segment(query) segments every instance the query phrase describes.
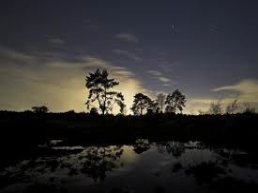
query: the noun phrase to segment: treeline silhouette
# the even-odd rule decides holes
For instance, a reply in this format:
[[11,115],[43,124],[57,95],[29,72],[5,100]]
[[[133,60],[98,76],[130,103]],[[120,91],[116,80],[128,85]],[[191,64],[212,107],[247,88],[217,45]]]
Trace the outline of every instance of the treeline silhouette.
[[[107,114],[111,114],[114,107],[118,105],[121,114],[125,114],[126,106],[124,102],[124,98],[123,94],[111,89],[116,86],[120,83],[114,79],[109,78],[109,74],[107,70],[103,70],[97,69],[94,73],[90,73],[86,78],[86,87],[89,91],[88,99],[86,103],[87,108],[90,112],[94,113],[98,113],[99,110],[102,115]],[[176,90],[171,93],[167,95],[161,93],[157,95],[157,99],[153,100],[145,94],[141,93],[136,93],[134,97],[133,106],[129,109],[131,109],[134,115],[142,115],[148,113],[148,114],[157,113],[176,113],[178,110],[181,114],[185,105],[186,99],[185,95],[181,93],[177,88]]]
[[[124,102],[124,98],[123,94],[112,89],[120,83],[114,79],[109,78],[109,74],[107,70],[103,70],[97,69],[94,73],[90,73],[86,78],[86,87],[89,91],[88,98],[86,105],[88,110],[93,114],[97,114],[101,113],[102,115],[111,114],[116,106],[119,108],[120,114],[126,114],[126,110],[127,108]],[[134,96],[133,105],[130,109],[134,115],[154,114],[163,113],[182,113],[185,107],[186,101],[186,97],[180,90],[176,89],[174,91],[168,94],[160,93],[156,96],[156,99],[152,99],[144,93],[136,93]],[[241,104],[235,99],[230,103],[225,106],[224,110],[220,100],[218,101],[211,102],[208,111],[199,111],[199,114],[234,114],[243,112],[244,113],[255,113],[255,108],[250,105],[251,104],[245,103]],[[44,105],[34,110],[47,110]]]
[[23,146],[42,143],[50,139],[62,139],[68,141],[93,141],[97,142],[114,141],[125,141],[140,138],[161,138],[168,137],[176,139],[190,140],[211,141],[219,143],[251,144],[255,143],[258,138],[258,114],[252,113],[236,114],[214,115],[200,115],[168,114],[150,114],[139,116],[108,115],[104,116],[88,113],[77,113],[73,112],[61,113],[44,113],[22,112],[15,112],[1,111],[0,114],[1,133],[0,138],[1,144],[1,148]]

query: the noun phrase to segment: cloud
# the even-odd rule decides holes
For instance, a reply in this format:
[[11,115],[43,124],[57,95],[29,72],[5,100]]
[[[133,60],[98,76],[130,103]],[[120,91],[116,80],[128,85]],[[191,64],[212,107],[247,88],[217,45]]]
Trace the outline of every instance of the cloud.
[[47,40],[49,41],[49,42],[56,45],[64,45],[65,43],[65,41],[63,39],[59,38],[52,38]]
[[11,50],[7,48],[3,47],[0,46],[0,51],[1,61],[4,62],[2,61],[13,60],[11,61],[17,60],[26,61],[24,60],[28,61],[36,58],[34,58],[34,57],[28,54],[21,52],[19,52],[15,50]]
[[135,44],[139,42],[139,40],[135,35],[128,33],[119,33],[121,34],[116,34],[115,37],[120,40],[124,42]]
[[216,92],[227,91],[232,93],[236,93],[238,95],[237,98],[241,101],[243,102],[258,103],[258,80],[252,79],[244,79],[239,82],[233,85],[228,85],[212,89],[212,91]]
[[139,61],[143,59],[136,54],[132,52],[130,52],[126,50],[118,49],[114,49],[113,52],[118,55],[124,56],[129,59],[136,60],[134,61]]
[[154,70],[148,70],[147,73],[151,75],[156,79],[163,83],[163,86],[170,86],[169,82],[170,83],[171,83],[171,79],[166,77],[162,72]]
[[[86,111],[85,103],[88,97],[88,93],[85,87],[85,76],[90,72],[94,71],[98,68],[106,68],[110,73],[110,77],[114,78],[120,82],[119,86],[113,88],[123,93],[125,97],[125,101],[127,105],[127,110],[131,107],[135,93],[140,92],[150,93],[137,78],[135,74],[126,68],[120,66],[104,59],[92,56],[82,56],[73,61],[62,58],[54,57],[50,57],[48,58],[44,56],[44,60],[41,59],[41,56],[34,56],[15,51],[8,50],[4,52],[0,52],[0,54],[5,56],[5,61],[7,65],[2,65],[0,71],[0,79],[1,83],[0,88],[2,91],[0,98],[0,109],[15,110],[23,110],[28,109],[35,105],[47,105],[51,111],[67,111],[73,109],[76,111]],[[0,61],[2,64],[2,57]]]
[[115,67],[113,71],[112,69],[110,73],[114,76],[118,77],[131,78],[135,77],[135,74],[132,72],[125,69],[127,68],[120,67],[116,67],[116,69]]
[[158,79],[162,82],[167,83],[171,81],[171,79],[164,77],[160,77],[162,76],[158,77]]
[[162,73],[158,71],[154,70],[150,70],[146,72],[154,76],[162,76]]
[[52,58],[51,60],[47,61],[46,65],[49,67],[58,68],[68,68],[76,69],[74,68],[83,69],[101,68],[105,69],[112,68],[112,64],[107,61],[103,60],[103,59],[92,56],[84,56],[79,58],[78,59],[77,57],[75,61],[70,61],[65,59],[59,58]]

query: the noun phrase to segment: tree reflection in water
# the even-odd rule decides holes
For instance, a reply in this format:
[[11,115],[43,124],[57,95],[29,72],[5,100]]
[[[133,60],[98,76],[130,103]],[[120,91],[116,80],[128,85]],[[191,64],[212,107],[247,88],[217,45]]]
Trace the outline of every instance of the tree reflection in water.
[[160,153],[165,153],[173,155],[175,158],[179,158],[184,152],[185,154],[185,148],[186,148],[184,143],[180,142],[173,141],[169,141],[165,143],[158,143],[156,144],[157,150]]
[[[45,186],[41,184],[37,184],[38,178],[41,176],[48,176],[49,180],[45,182],[48,183],[55,180],[56,184],[58,179],[61,181],[63,177],[81,175],[79,174],[84,174],[88,177],[92,178],[95,182],[98,181],[103,180],[107,177],[107,172],[110,172],[114,169],[119,167],[123,165],[119,159],[123,155],[123,150],[122,146],[91,146],[86,148],[80,147],[83,149],[75,149],[68,147],[54,147],[54,149],[48,149],[46,154],[36,157],[31,160],[27,161],[22,161],[13,165],[8,165],[10,166],[0,173],[0,180],[2,175],[4,180],[0,184],[0,188],[14,184],[18,182],[31,182],[35,181],[37,187],[40,186]],[[45,188],[53,188],[52,186],[48,186]]]
[[115,161],[119,158],[120,158],[123,153],[123,148],[122,150],[120,146],[111,146],[107,147],[91,147],[87,149],[84,158],[85,159],[82,164],[82,168],[80,170],[81,172],[94,179],[95,181],[100,180],[104,180],[106,177],[106,173],[111,171],[114,169],[119,167],[119,164]]
[[71,156],[70,158],[67,158],[62,161],[61,166],[62,168],[66,168],[70,171],[67,173],[71,176],[80,174],[84,174],[88,177],[92,178],[95,182],[100,180],[102,181],[106,178],[107,172],[111,172],[114,169],[120,167],[123,163],[119,163],[118,159],[122,156],[123,152],[123,150],[121,146],[92,146],[85,148],[80,154]]
[[138,139],[134,142],[136,143],[133,145],[133,150],[138,154],[140,154],[150,149],[151,145],[148,139]]
[[[132,144],[102,146],[98,145],[85,147],[79,146],[59,146],[55,145],[41,149],[33,159],[24,159],[15,163],[11,162],[0,173],[0,189],[7,187],[8,192],[39,192],[70,192],[76,192],[77,188],[81,190],[89,191],[116,192],[142,192],[141,190],[160,192],[173,192],[174,187],[179,192],[193,192],[194,188],[198,187],[205,192],[229,192],[231,189],[236,192],[239,190],[249,192],[258,192],[257,171],[257,153],[240,151],[239,150],[208,146],[200,143],[191,141],[186,143],[174,141],[152,142],[147,139],[138,139]],[[24,187],[19,191],[15,189],[17,184],[24,184]],[[159,175],[153,175],[153,171],[158,171]],[[145,183],[141,183],[141,180],[148,182],[148,187]],[[189,181],[192,185],[186,186]],[[121,167],[125,167],[122,169],[116,170]],[[155,184],[151,183],[155,180]],[[173,187],[169,186],[173,183]]]

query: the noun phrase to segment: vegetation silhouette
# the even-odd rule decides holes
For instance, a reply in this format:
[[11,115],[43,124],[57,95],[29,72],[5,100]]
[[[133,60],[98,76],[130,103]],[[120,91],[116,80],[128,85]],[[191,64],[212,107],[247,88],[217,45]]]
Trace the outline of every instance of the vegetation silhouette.
[[209,113],[212,114],[216,115],[221,114],[223,113],[222,108],[221,102],[219,100],[218,102],[214,103],[216,102],[213,102],[210,104]]
[[151,108],[152,104],[152,100],[147,96],[141,93],[137,93],[136,95],[135,93],[133,104],[131,110],[133,111],[134,115],[143,115],[145,110],[145,112],[146,114],[149,108]]
[[177,89],[171,93],[167,95],[166,99],[165,104],[167,104],[166,108],[166,112],[169,113],[174,113],[178,110],[182,115],[183,108],[185,107],[186,99],[185,95],[184,95]]
[[236,113],[237,110],[239,106],[236,98],[232,103],[228,104],[226,107],[225,113],[227,114],[231,114]]
[[89,109],[91,104],[97,101],[99,108],[101,111],[103,115],[109,113],[113,108],[114,104],[117,104],[120,108],[120,113],[123,113],[124,111],[125,106],[124,101],[124,97],[121,92],[111,91],[110,89],[118,85],[120,83],[112,79],[108,78],[109,74],[106,70],[102,70],[98,69],[93,73],[89,73],[89,74],[86,78],[86,88],[89,89],[89,94],[88,99],[86,103],[88,109]]
[[202,115],[209,114],[214,115],[231,114],[241,114],[239,113],[248,114],[254,114],[255,112],[255,108],[249,103],[239,103],[237,99],[235,99],[230,103],[226,105],[225,104],[225,108],[223,108],[222,102],[221,100],[217,101],[215,101],[211,102],[209,107],[208,111],[199,111],[199,114]]
[[165,104],[166,100],[166,95],[162,93],[159,93],[157,96],[157,97],[156,101],[158,110],[156,110],[160,113],[163,113],[164,111]]
[[47,113],[49,111],[48,107],[44,106],[33,106],[32,109],[34,113]]

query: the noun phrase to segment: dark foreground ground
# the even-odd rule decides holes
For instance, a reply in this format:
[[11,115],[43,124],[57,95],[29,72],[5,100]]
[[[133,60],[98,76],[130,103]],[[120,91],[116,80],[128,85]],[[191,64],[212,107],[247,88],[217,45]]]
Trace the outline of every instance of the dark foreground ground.
[[121,142],[131,141],[140,138],[152,138],[157,139],[166,137],[183,140],[198,140],[217,144],[224,143],[230,145],[236,144],[237,145],[246,146],[255,144],[258,139],[258,114],[213,115],[197,115],[199,116],[187,115],[161,114],[140,116],[114,116],[110,115],[106,116],[85,114],[83,113],[78,114],[74,113],[54,113],[40,114],[29,112],[20,113],[12,112],[0,112],[0,141],[6,146],[11,147],[18,144],[22,146],[25,145],[38,144],[50,139],[61,139],[66,141],[75,142],[81,141],[90,143]]
[[0,112],[0,149],[1,153],[0,162],[0,192],[230,192],[258,192],[258,153],[257,149],[258,131],[258,114],[210,115],[193,116],[168,114],[148,115],[139,117],[129,116],[101,116],[71,113],[57,113],[37,114],[30,112],[23,113],[9,112]]

